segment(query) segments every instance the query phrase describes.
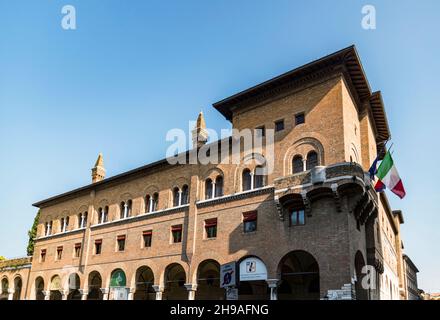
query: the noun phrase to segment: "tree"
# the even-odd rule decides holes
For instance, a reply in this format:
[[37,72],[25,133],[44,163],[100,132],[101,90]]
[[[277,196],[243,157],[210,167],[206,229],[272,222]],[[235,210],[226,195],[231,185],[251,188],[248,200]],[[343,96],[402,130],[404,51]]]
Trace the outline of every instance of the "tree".
[[7,259],[3,256],[0,256],[0,261],[6,260]]
[[39,219],[40,213],[40,209],[34,219],[34,221],[32,227],[28,232],[29,239],[27,249],[27,255],[29,256],[33,256],[34,250],[34,239],[36,238],[37,234],[37,230]]

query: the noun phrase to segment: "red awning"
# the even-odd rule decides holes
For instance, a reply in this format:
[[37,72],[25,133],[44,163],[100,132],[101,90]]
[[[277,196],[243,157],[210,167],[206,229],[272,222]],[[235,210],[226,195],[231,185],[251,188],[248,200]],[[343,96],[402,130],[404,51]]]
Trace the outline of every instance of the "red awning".
[[41,252],[43,254],[47,253],[46,252],[46,249],[42,249]]
[[102,243],[102,239],[97,239],[99,240],[95,240],[95,244],[101,244]]
[[117,236],[117,240],[125,240],[126,236],[124,235],[119,235],[121,236]]
[[243,213],[243,222],[253,221],[257,220],[257,211],[250,211],[252,212],[247,212]]
[[59,246],[58,245],[57,250],[63,250],[63,246]]
[[177,226],[172,226],[171,229],[173,231],[182,231],[182,225],[175,225]]
[[143,231],[143,236],[151,236],[152,234],[152,230],[147,230],[149,231]]
[[81,243],[76,243],[75,246],[75,248],[81,248]]
[[205,220],[205,227],[213,227],[217,225],[217,218],[213,218]]

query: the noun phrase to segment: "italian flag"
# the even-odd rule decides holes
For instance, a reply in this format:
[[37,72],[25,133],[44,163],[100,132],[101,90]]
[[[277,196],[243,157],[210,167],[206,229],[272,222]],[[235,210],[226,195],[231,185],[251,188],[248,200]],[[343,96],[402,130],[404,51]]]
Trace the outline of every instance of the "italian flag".
[[377,171],[376,176],[379,178],[375,186],[375,191],[380,192],[387,188],[389,189],[398,196],[402,199],[406,194],[402,181],[394,164],[393,160],[389,151],[388,151],[385,156],[380,165]]

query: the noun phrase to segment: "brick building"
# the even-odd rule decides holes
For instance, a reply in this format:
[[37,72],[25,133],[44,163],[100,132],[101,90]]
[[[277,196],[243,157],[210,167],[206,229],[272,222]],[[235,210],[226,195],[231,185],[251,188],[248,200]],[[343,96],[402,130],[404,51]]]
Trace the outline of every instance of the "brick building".
[[[298,68],[218,102],[213,105],[237,130],[251,129],[263,137],[273,129],[273,170],[266,175],[257,170],[267,162],[266,151],[240,149],[240,163],[172,164],[164,159],[113,177],[105,178],[104,158],[100,155],[93,169],[91,184],[33,204],[41,211],[32,265],[28,273],[19,275],[27,284],[24,291],[27,299],[225,299],[225,291],[220,285],[220,265],[236,261],[242,279],[237,284],[239,299],[405,299],[405,293],[400,226],[403,221],[402,213],[391,209],[385,194],[376,194],[366,172],[378,154],[383,155],[385,142],[391,137],[380,91],[372,93],[354,45]],[[205,120],[200,113],[193,135],[195,148],[181,155],[186,159],[195,150],[209,149],[216,154],[230,154],[230,147],[223,142],[231,142],[235,137],[208,144]],[[364,265],[372,265],[375,287],[367,289],[361,285]],[[12,283],[14,275],[7,275],[0,271],[0,277]]]

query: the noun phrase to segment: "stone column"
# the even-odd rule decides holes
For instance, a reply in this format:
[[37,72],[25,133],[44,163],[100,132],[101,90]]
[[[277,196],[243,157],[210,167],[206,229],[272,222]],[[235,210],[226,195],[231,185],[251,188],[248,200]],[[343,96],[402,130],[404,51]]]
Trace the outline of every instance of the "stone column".
[[254,173],[252,172],[250,172],[251,183],[250,190],[253,190],[254,188]]
[[88,296],[88,290],[86,289],[79,289],[79,291],[81,295],[81,300],[87,300]]
[[136,290],[136,288],[129,288],[128,299],[129,300],[134,300],[134,294]]
[[181,206],[182,204],[182,190],[179,190],[178,193],[178,206]]
[[150,196],[149,203],[149,211],[148,211],[149,213],[153,212],[153,196]]
[[164,289],[164,287],[159,285],[154,285],[152,286],[156,293],[156,300],[162,300],[162,296]]
[[109,296],[109,288],[101,288],[101,291],[103,295],[103,300],[108,300]]
[[215,193],[216,189],[215,191],[215,185],[216,185],[214,181],[212,181],[212,193],[211,198],[214,199],[215,197]]
[[8,300],[13,300],[13,296],[15,292],[15,290],[11,288],[9,288],[8,291]]
[[42,291],[42,292],[44,296],[44,300],[50,300],[50,291],[48,290],[44,290],[46,291]]
[[62,296],[62,300],[67,300],[67,299],[69,292],[68,290],[63,290],[65,291],[61,291]]
[[197,284],[193,284],[189,283],[184,285],[185,287],[188,291],[188,300],[195,300],[195,295],[197,288]]
[[268,279],[266,281],[270,289],[270,300],[278,300],[277,289],[280,282],[280,280],[278,279]]

